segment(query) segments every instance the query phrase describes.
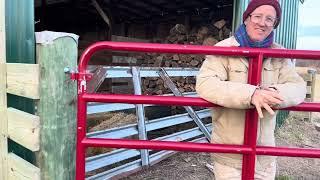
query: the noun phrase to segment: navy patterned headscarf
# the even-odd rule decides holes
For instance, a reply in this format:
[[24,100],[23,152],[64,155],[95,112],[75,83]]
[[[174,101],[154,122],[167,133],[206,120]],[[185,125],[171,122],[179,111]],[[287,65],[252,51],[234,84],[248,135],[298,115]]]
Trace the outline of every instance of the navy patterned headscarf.
[[235,35],[235,37],[237,41],[240,45],[240,47],[244,47],[259,48],[269,48],[273,44],[274,36],[274,32],[272,31],[268,37],[262,41],[256,42],[252,41],[248,35],[247,33],[245,24],[243,24],[236,30]]

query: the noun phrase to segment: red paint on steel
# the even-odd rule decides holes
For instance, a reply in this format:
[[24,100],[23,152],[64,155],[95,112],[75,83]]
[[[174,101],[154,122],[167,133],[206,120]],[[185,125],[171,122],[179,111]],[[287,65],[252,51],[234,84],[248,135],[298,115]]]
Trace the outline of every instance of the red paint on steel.
[[320,158],[320,149],[302,148],[295,148],[277,147],[258,146],[257,145],[256,153],[257,151],[257,155],[263,155],[276,156],[280,156],[297,157],[301,157],[316,158]]
[[234,56],[257,57],[260,53],[264,54],[264,57],[290,58],[296,58],[315,59],[319,60],[320,55],[320,51],[293,50],[279,49],[266,49],[229,47],[227,47],[188,45],[165,44],[143,43],[121,42],[113,42],[105,41],[95,43],[88,47],[83,53],[80,59],[79,70],[82,69],[84,70],[89,60],[94,53],[103,50],[119,51],[142,52],[146,52],[169,53],[194,54],[201,54],[212,55],[216,54],[230,56]]
[[[78,81],[78,97],[77,108],[78,106],[77,113],[77,136],[76,163],[76,180],[84,180],[85,178],[85,150],[86,150],[85,146],[82,142],[82,141],[86,136],[86,125],[87,105],[86,100],[82,98],[82,94],[85,92],[85,88],[83,86],[83,81]],[[84,74],[79,74],[79,78],[82,79],[86,79]]]
[[86,138],[81,142],[85,145],[89,147],[109,147],[111,146],[115,148],[141,149],[145,149],[147,147],[153,150],[170,150],[179,151],[202,152],[208,152],[231,153],[240,153],[247,154],[252,150],[248,147],[246,147],[239,145],[238,146],[232,145],[217,144],[199,143],[181,142],[163,141],[154,141],[142,140],[110,139],[103,139],[103,141],[98,138]]
[[[251,147],[252,151],[250,154],[243,155],[242,179],[253,179],[255,170],[256,147],[257,132],[258,124],[258,120],[259,120],[257,111],[253,110],[255,109],[249,109],[251,110],[247,110],[245,120],[244,141],[244,145]],[[263,56],[264,55],[260,54],[255,58],[251,58],[249,61],[249,66],[248,79],[248,83],[257,86],[260,84],[261,79],[261,75],[263,60]]]
[[[320,158],[320,149],[307,149],[293,148],[256,146],[258,115],[254,109],[247,110],[244,137],[244,145],[231,145],[211,144],[197,143],[152,141],[113,139],[102,139],[86,138],[86,110],[87,102],[100,102],[119,103],[142,104],[173,105],[190,106],[217,107],[217,106],[200,98],[180,97],[163,97],[155,96],[133,95],[90,94],[86,93],[86,84],[89,76],[86,71],[88,62],[94,53],[101,50],[121,51],[144,52],[171,53],[192,54],[220,55],[231,56],[242,56],[251,58],[249,65],[248,83],[255,85],[260,84],[263,58],[267,57],[286,58],[313,59],[320,60],[320,51],[289,50],[281,49],[253,49],[233,47],[220,47],[204,46],[182,45],[139,43],[114,42],[99,42],[92,45],[85,50],[80,59],[79,72],[76,78],[78,81],[78,101],[77,124],[77,145],[76,168],[76,180],[83,180],[85,177],[85,151],[87,147],[106,147],[121,148],[167,150],[183,151],[202,152],[217,152],[242,154],[244,155],[242,179],[254,179],[254,173],[255,159],[256,155],[286,156]],[[286,108],[287,110],[320,112],[320,103],[303,103],[294,107]]]
[[[190,97],[179,97],[161,96],[139,95],[114,94],[93,94],[83,93],[81,97],[87,101],[85,102],[96,102],[113,103],[117,103],[140,104],[146,104],[169,105],[185,105],[192,106],[213,107],[219,107],[218,105],[214,104],[211,103],[205,100],[200,98]],[[283,110],[302,111],[309,111],[320,112],[320,103],[303,103],[296,106],[288,108],[284,108]]]

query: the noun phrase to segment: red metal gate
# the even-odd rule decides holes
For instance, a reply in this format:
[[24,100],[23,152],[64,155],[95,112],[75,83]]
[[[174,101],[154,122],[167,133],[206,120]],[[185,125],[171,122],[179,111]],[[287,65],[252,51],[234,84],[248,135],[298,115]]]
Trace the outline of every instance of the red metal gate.
[[[168,105],[191,106],[213,107],[217,106],[200,98],[182,97],[165,97],[140,95],[102,94],[86,93],[87,82],[90,77],[86,70],[88,62],[94,53],[101,50],[121,51],[142,52],[169,53],[215,55],[250,57],[249,66],[248,84],[257,85],[261,82],[261,74],[263,61],[264,57],[284,58],[314,59],[320,60],[320,51],[312,51],[273,49],[249,49],[243,48],[182,45],[116,42],[99,42],[92,45],[85,50],[80,59],[79,72],[75,74],[72,74],[72,78],[78,80],[78,101],[77,124],[77,140],[76,173],[76,179],[79,180],[85,179],[85,150],[89,147],[106,147],[136,149],[169,150],[179,151],[202,152],[209,152],[243,154],[243,158],[242,179],[254,179],[255,159],[256,155],[282,156],[299,157],[320,158],[320,149],[313,149],[293,148],[279,147],[257,146],[256,142],[257,136],[258,115],[255,109],[248,109],[246,115],[244,141],[244,145],[232,145],[201,143],[173,142],[138,140],[108,139],[86,138],[86,122],[87,102],[93,102],[116,103],[143,104]],[[320,112],[320,103],[303,103],[294,107],[286,108],[287,110],[302,111]]]

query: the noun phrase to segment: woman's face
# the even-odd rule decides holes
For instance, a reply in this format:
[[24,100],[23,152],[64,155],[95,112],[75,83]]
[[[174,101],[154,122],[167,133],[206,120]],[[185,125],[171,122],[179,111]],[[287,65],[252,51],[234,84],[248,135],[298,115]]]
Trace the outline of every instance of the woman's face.
[[245,21],[244,24],[246,25],[246,29],[249,36],[251,40],[257,42],[257,41],[261,41],[268,37],[271,32],[272,32],[274,28],[274,24],[276,23],[276,11],[274,7],[269,5],[262,5],[255,9],[248,17]]

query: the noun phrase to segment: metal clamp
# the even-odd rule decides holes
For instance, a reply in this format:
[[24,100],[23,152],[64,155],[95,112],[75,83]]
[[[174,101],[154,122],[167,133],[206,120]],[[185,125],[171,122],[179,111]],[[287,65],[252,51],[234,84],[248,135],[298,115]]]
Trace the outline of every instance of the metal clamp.
[[90,73],[78,73],[78,71],[69,67],[65,67],[64,69],[64,73],[67,74],[71,75],[70,76],[70,79],[75,81],[80,79],[80,75],[82,75],[82,78],[83,76],[85,80],[88,81],[92,78],[93,75]]

